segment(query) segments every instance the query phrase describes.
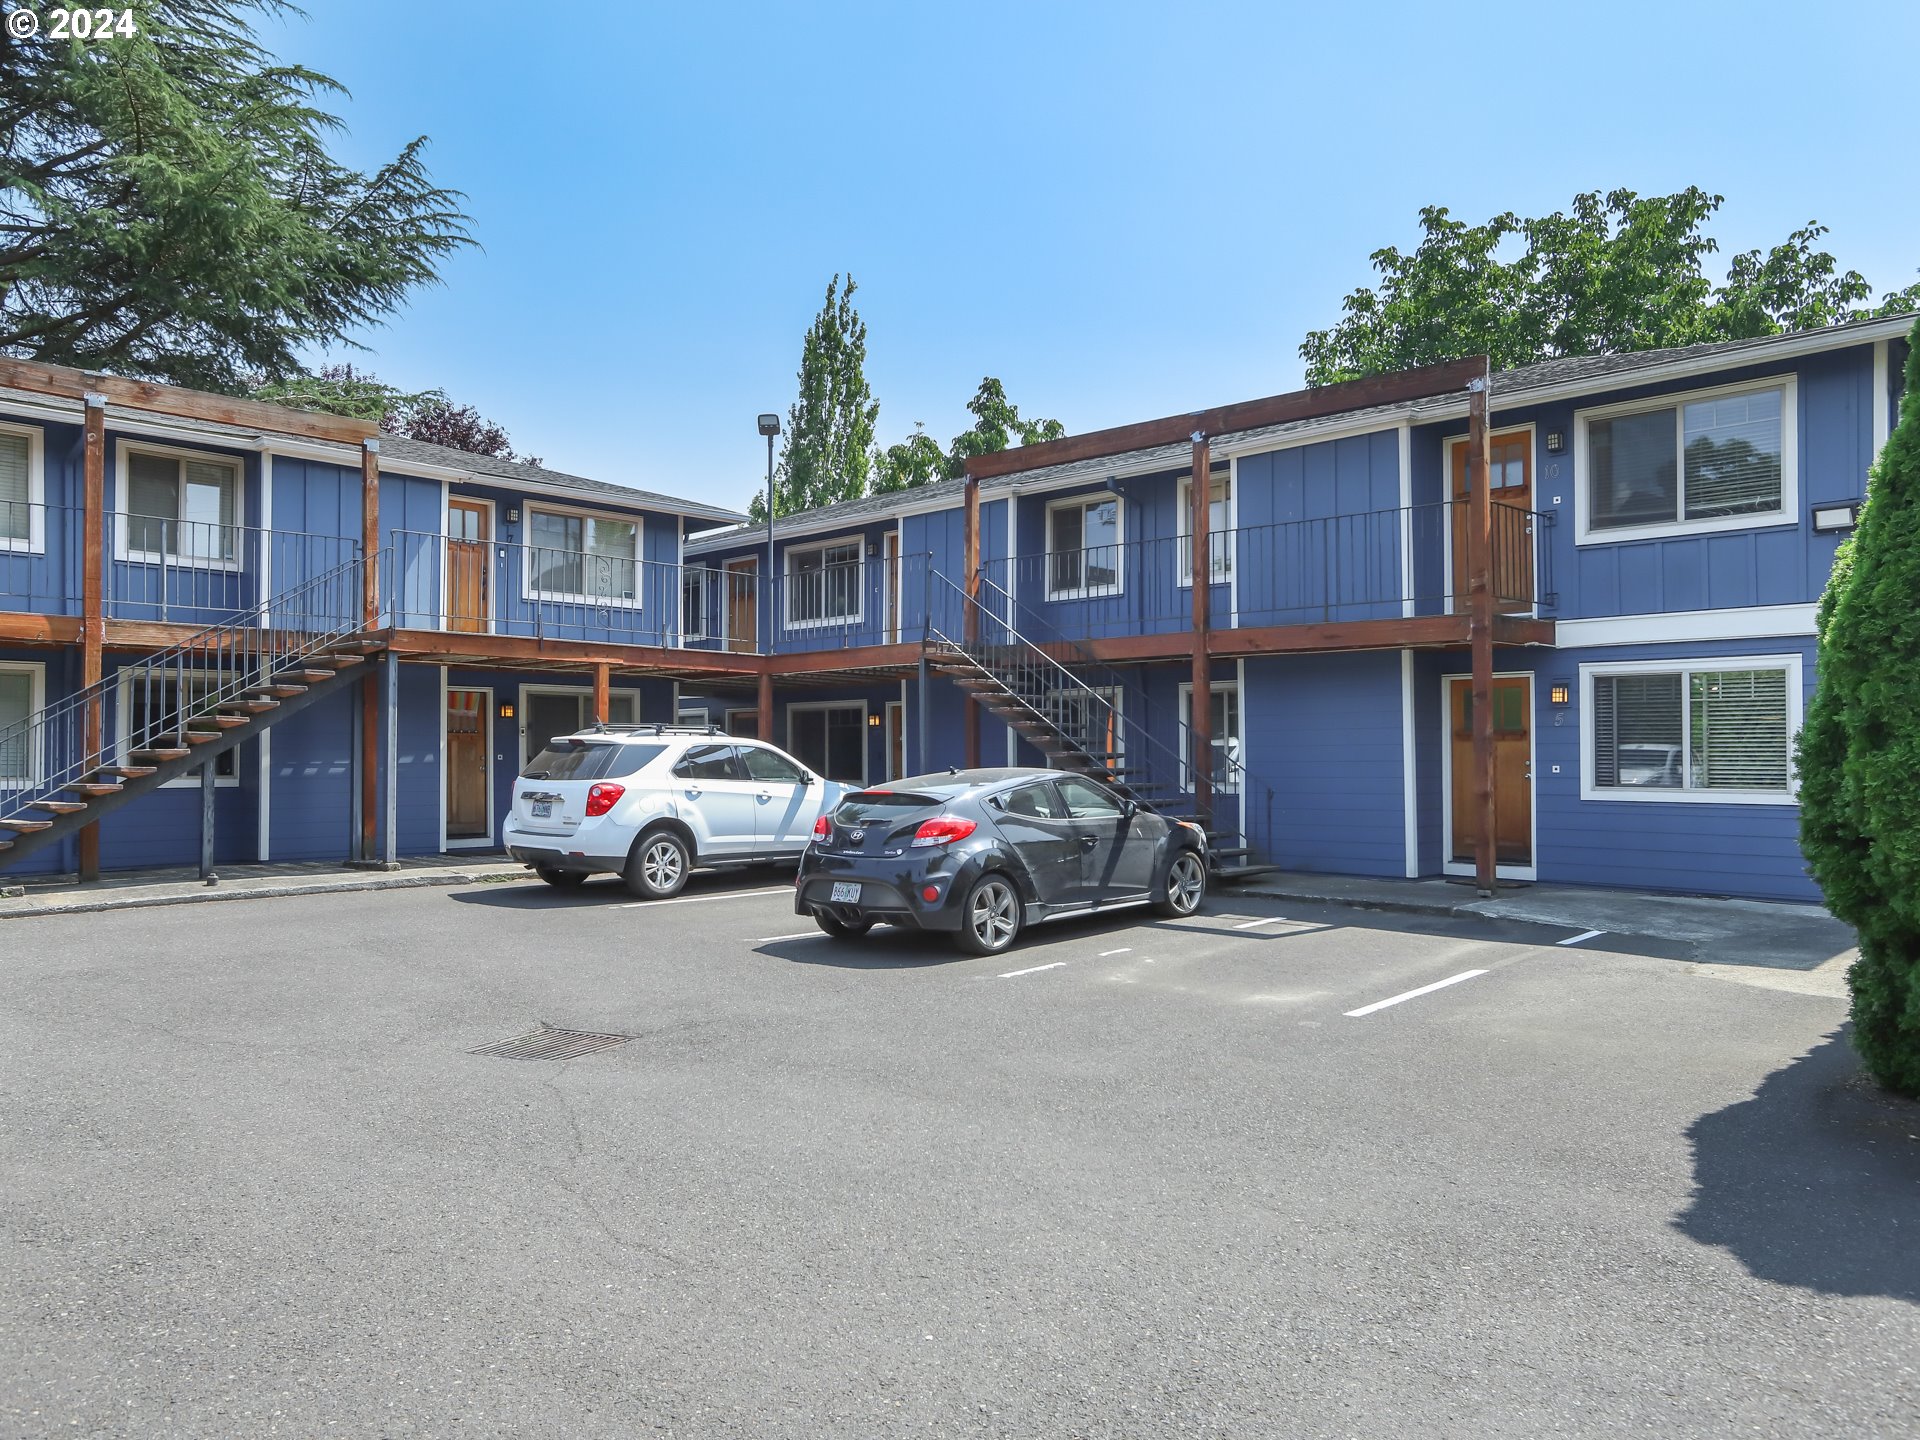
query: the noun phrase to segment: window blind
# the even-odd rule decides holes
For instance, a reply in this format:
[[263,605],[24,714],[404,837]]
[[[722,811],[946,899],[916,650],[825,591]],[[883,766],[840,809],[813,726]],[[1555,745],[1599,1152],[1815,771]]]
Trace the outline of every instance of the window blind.
[[1677,788],[1683,782],[1679,761],[1684,741],[1682,709],[1683,677],[1679,674],[1605,675],[1594,678],[1594,785]]
[[27,732],[12,730],[27,719],[31,712],[32,692],[32,675],[22,671],[0,671],[0,783],[23,783],[29,779]]
[[1697,672],[1690,677],[1691,787],[1699,789],[1781,790],[1788,788],[1790,771],[1785,672],[1780,670]]
[[0,540],[26,540],[31,534],[29,503],[31,499],[29,470],[30,444],[26,436],[0,433]]
[[1772,389],[1690,403],[1684,407],[1686,517],[1690,519],[1778,510],[1781,503],[1782,432],[1782,391]]

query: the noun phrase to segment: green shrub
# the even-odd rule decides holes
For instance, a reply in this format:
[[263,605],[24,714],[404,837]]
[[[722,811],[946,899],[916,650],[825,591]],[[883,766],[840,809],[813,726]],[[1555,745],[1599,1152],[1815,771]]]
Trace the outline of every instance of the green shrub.
[[1842,545],[1819,610],[1818,686],[1798,742],[1802,848],[1831,910],[1858,930],[1861,956],[1850,973],[1854,1043],[1870,1072],[1883,1086],[1920,1097],[1920,328],[1912,334],[1901,420],[1870,475],[1867,498],[1855,536]]

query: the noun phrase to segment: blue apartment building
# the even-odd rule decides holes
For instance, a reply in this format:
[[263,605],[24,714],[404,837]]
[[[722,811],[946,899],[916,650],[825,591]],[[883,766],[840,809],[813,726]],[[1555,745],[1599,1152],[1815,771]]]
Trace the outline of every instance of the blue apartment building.
[[1068,765],[1110,775],[1156,807],[1203,814],[1230,864],[1380,876],[1471,875],[1477,839],[1468,572],[1478,562],[1491,590],[1493,843],[1500,877],[1792,901],[1818,898],[1799,853],[1791,743],[1815,681],[1814,608],[1897,412],[1910,315],[1729,344],[1547,362],[1493,374],[1486,402],[1489,542],[1472,549],[1468,395],[1456,366],[1338,386],[979,457],[966,478],[783,517],[769,533],[713,506],[369,433],[350,422],[12,362],[0,387],[0,843],[0,875],[178,863],[209,837],[214,861],[367,858],[495,848],[514,775],[548,737],[586,723],[694,723],[771,738],[829,777],[864,784],[970,761]]

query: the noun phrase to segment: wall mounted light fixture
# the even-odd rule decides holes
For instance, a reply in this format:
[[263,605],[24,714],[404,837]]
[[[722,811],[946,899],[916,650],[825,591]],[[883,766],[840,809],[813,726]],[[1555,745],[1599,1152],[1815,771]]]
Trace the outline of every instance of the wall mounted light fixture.
[[1836,532],[1854,528],[1858,520],[1858,503],[1816,506],[1812,511],[1813,528],[1817,532]]
[[1571,694],[1571,687],[1569,682],[1563,680],[1553,682],[1550,687],[1550,703],[1555,706],[1564,706],[1570,704]]

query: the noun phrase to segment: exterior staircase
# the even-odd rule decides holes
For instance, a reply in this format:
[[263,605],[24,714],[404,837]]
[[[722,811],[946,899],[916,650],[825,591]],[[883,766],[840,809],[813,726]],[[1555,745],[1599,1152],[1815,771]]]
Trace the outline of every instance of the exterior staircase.
[[[167,783],[209,766],[224,753],[355,680],[367,656],[384,645],[366,634],[361,618],[363,559],[356,558],[60,700],[0,732],[0,868],[15,864]],[[89,736],[90,711],[101,716],[99,737]]]
[[[1039,749],[1054,769],[1093,777],[1140,806],[1170,819],[1203,823],[1192,794],[1181,785],[1185,767],[1178,753],[1133,721],[1055,653],[1075,658],[1070,642],[1035,643],[1010,623],[1016,609],[1004,593],[983,580],[983,599],[970,596],[942,575],[935,582],[953,590],[933,609],[926,648],[929,669],[949,679],[978,705]],[[1215,881],[1242,881],[1280,868],[1259,861],[1242,830],[1218,828],[1213,816],[1207,816],[1208,862]],[[1221,788],[1250,801],[1254,784],[1237,762],[1229,759]]]

